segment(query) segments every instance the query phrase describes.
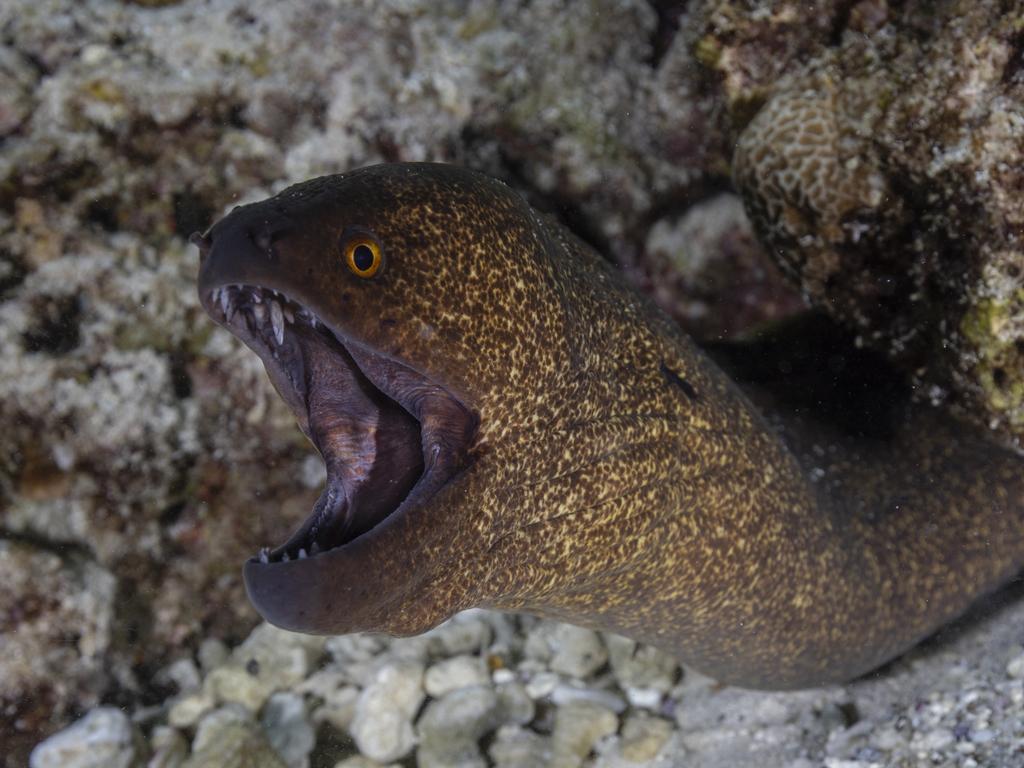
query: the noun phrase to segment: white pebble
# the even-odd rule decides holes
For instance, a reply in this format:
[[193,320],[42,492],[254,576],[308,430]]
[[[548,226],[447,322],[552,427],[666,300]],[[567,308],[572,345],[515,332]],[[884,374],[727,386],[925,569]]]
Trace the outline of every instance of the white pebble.
[[100,707],[91,711],[78,721],[37,745],[31,753],[29,764],[33,768],[128,768],[136,764],[136,749],[133,729],[128,718],[121,710],[110,707]]
[[309,764],[309,756],[315,744],[315,732],[309,721],[303,696],[289,692],[280,692],[271,696],[263,710],[261,721],[269,743],[291,768],[307,768]]
[[470,686],[487,684],[488,679],[484,666],[484,661],[478,657],[463,655],[441,661],[429,668],[425,674],[424,685],[426,691],[431,697],[440,698],[450,691]]
[[387,762],[401,759],[411,752],[416,742],[412,720],[424,698],[422,683],[423,665],[412,661],[399,661],[382,667],[368,687],[363,690],[356,703],[350,732],[361,753],[380,762]]

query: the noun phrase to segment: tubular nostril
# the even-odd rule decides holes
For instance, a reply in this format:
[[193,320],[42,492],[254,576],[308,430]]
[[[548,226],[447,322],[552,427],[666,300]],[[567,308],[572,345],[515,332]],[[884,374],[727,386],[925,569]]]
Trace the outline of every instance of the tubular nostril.
[[200,260],[203,261],[208,254],[212,246],[212,238],[197,231],[189,235],[189,242],[198,248],[200,253]]
[[264,230],[252,236],[253,242],[259,250],[269,254],[271,251],[273,243],[273,238],[272,234]]
[[278,256],[275,244],[276,242],[286,236],[288,230],[280,227],[274,228],[268,226],[255,232],[250,231],[249,236],[251,241],[259,251],[263,252],[270,260],[276,260]]

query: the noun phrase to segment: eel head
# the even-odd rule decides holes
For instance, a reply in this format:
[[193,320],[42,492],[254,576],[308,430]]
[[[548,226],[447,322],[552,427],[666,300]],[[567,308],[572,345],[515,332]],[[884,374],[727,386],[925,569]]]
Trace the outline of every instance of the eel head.
[[[475,602],[483,572],[485,516],[473,508],[474,489],[487,469],[487,425],[502,420],[508,365],[537,367],[532,344],[515,344],[546,330],[530,310],[545,282],[545,261],[505,257],[537,247],[526,204],[501,184],[456,168],[425,164],[375,167],[298,184],[268,200],[237,208],[194,241],[201,253],[198,295],[207,314],[260,355],[270,379],[325,462],[328,481],[309,518],[282,545],[262,550],[243,566],[249,599],[268,621],[291,630],[322,633],[374,630],[406,635],[422,631]],[[509,286],[524,286],[516,298],[509,298]]]

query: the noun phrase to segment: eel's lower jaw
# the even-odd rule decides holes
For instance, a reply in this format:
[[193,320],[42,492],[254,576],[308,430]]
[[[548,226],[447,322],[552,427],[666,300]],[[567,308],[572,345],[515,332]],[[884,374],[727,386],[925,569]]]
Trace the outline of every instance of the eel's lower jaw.
[[268,375],[325,461],[328,472],[327,483],[311,514],[282,546],[263,549],[249,561],[246,571],[317,559],[324,554],[344,549],[348,544],[410,506],[425,503],[463,467],[468,456],[470,429],[453,430],[467,438],[454,445],[446,438],[446,451],[440,460],[429,432],[439,415],[449,421],[469,418],[469,411],[453,398],[442,397],[436,414],[428,410],[417,414],[418,421],[400,404],[401,392],[386,394],[374,380],[392,372],[387,367],[401,368],[402,378],[418,377],[417,387],[431,383],[404,366],[374,356],[373,372],[362,369],[344,342],[313,312],[276,291],[248,285],[229,285],[201,293],[202,304],[211,318],[237,336],[262,359]]

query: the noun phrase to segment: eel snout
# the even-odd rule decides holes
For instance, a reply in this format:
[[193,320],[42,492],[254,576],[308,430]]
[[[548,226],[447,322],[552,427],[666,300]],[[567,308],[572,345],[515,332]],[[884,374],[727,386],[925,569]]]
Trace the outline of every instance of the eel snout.
[[[384,522],[402,516],[411,508],[424,505],[465,466],[476,423],[473,414],[441,386],[410,368],[351,341],[308,307],[281,290],[254,283],[236,247],[224,259],[218,249],[219,235],[192,237],[202,256],[199,290],[202,305],[213,320],[236,336],[260,357],[272,383],[293,412],[301,429],[322,456],[328,474],[324,488],[310,515],[283,544],[262,549],[247,563],[244,573],[253,604],[270,621],[296,630],[331,631],[304,610],[296,596],[330,571],[326,558],[350,557],[354,565],[370,556],[379,563],[396,554],[372,550],[374,535]],[[352,599],[387,602],[387,595],[371,591],[350,593]],[[370,570],[368,566],[351,575],[357,581]],[[236,246],[240,238],[226,237],[226,243]]]

